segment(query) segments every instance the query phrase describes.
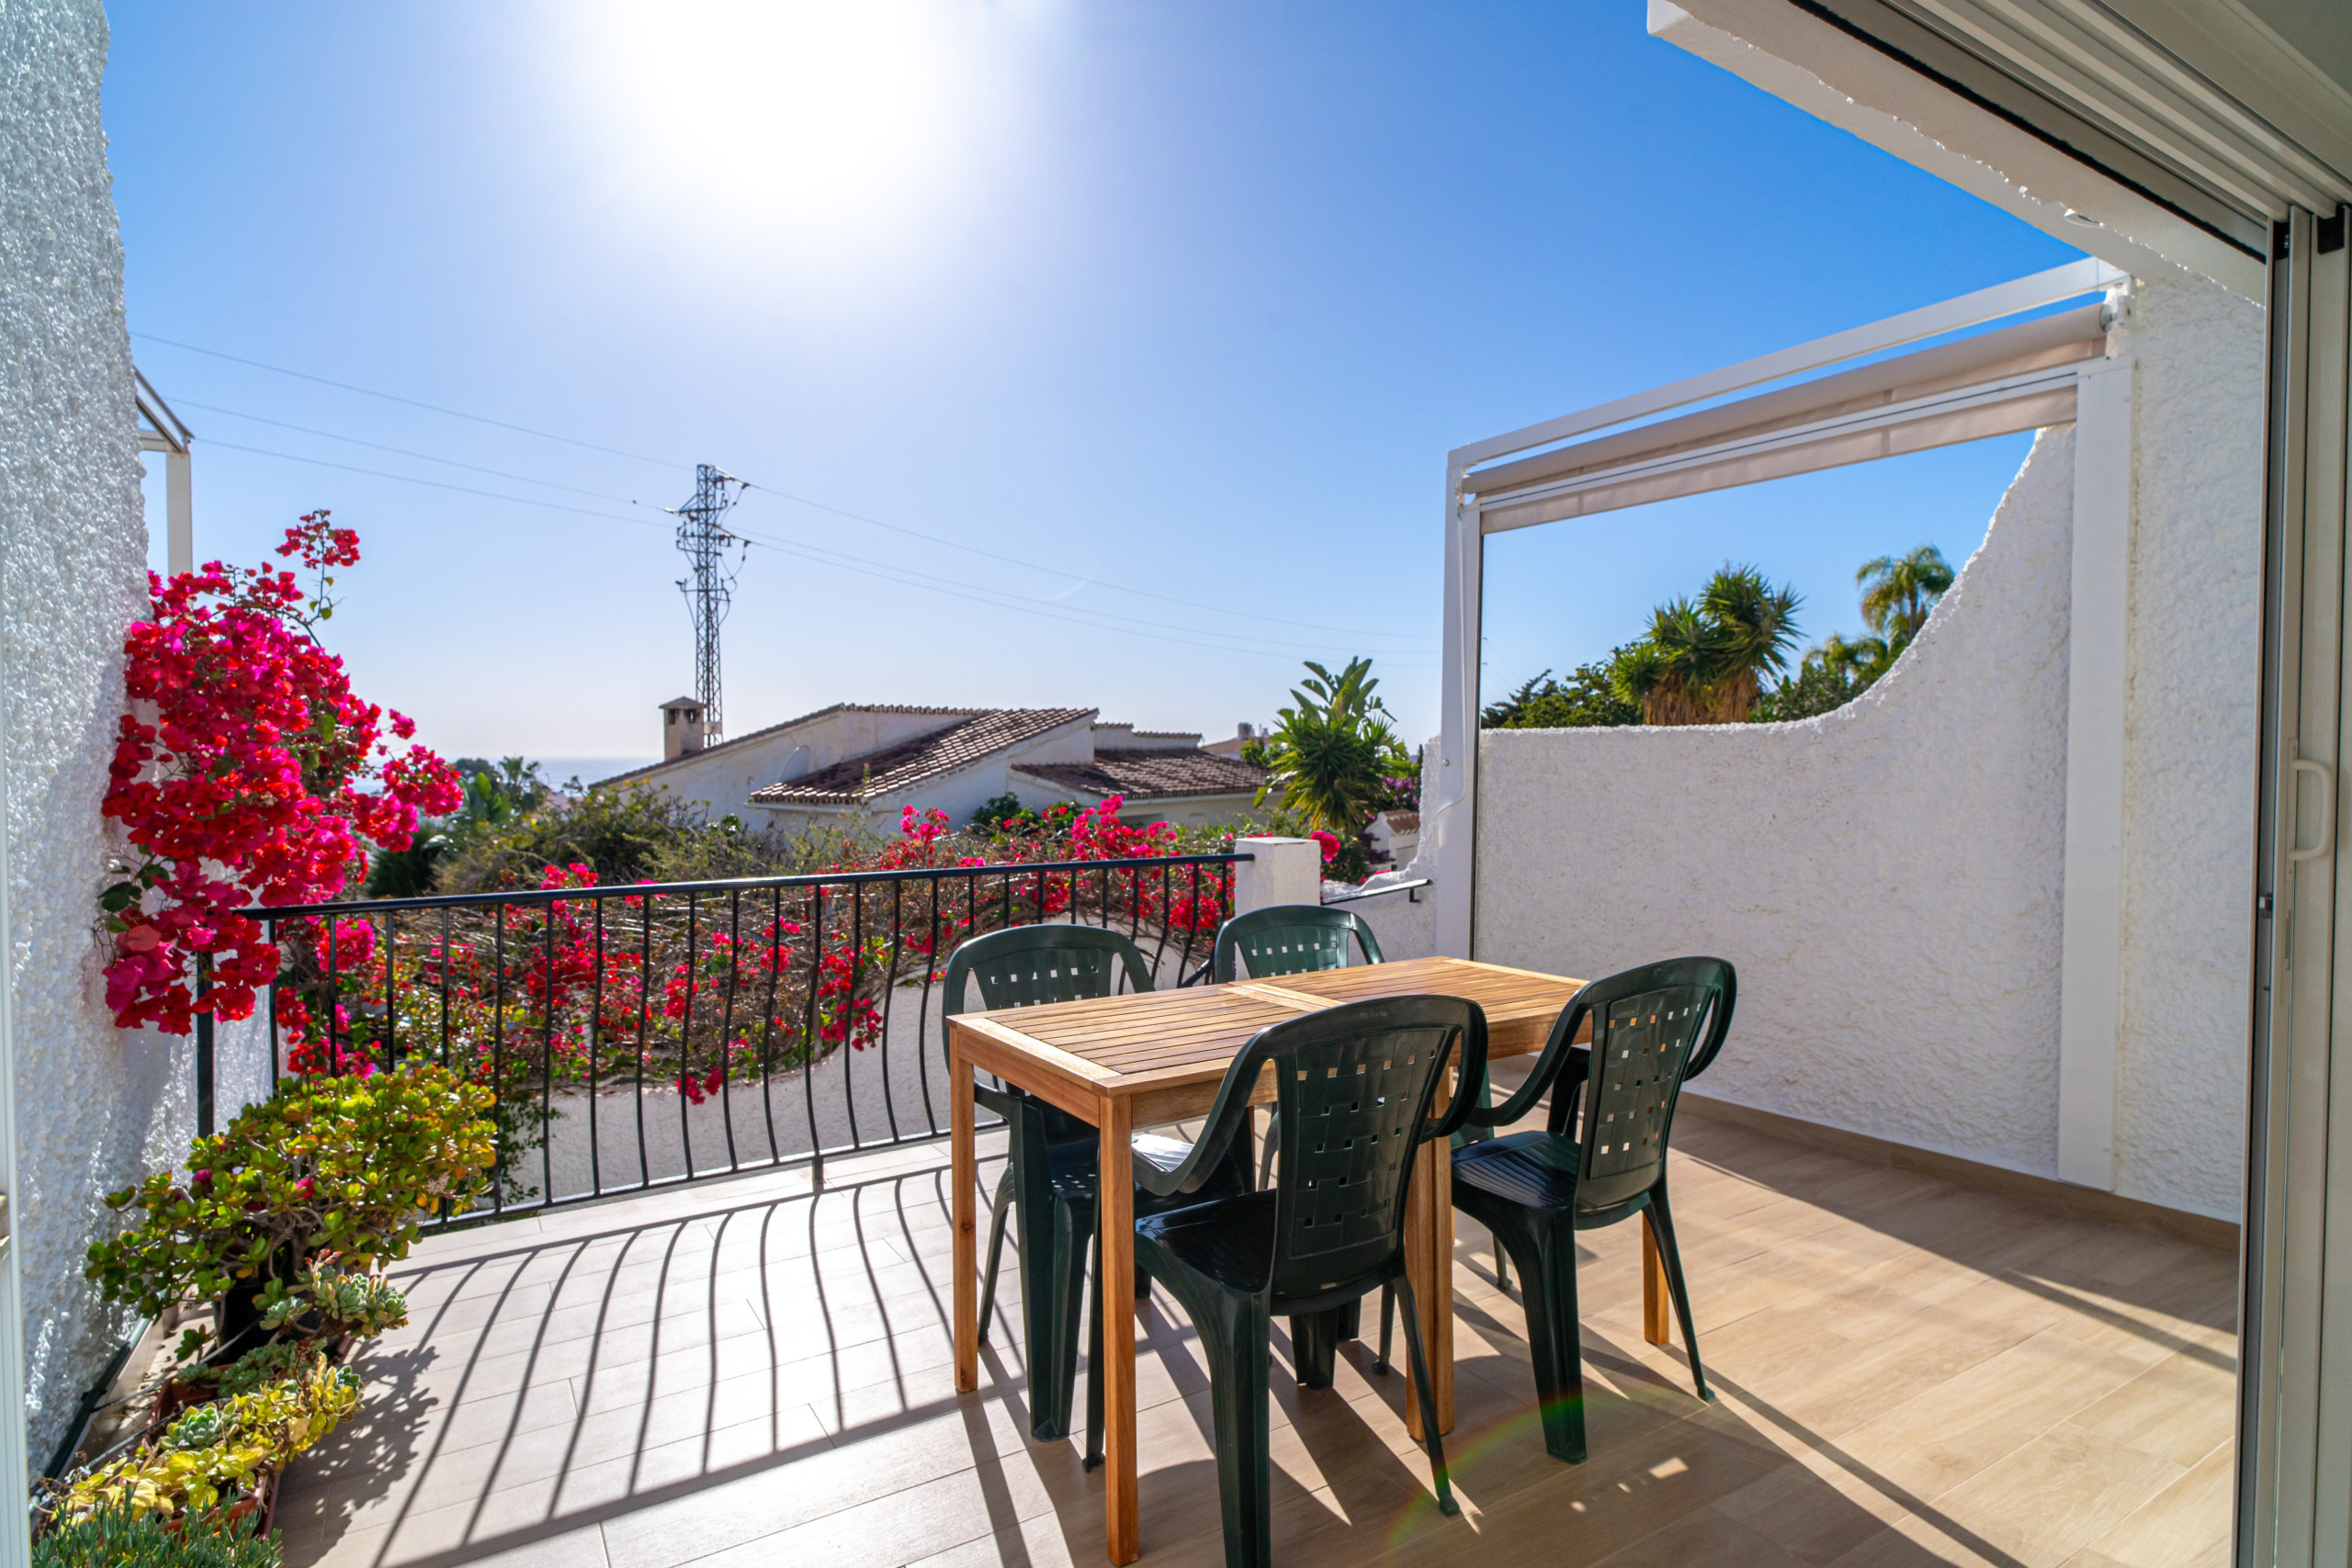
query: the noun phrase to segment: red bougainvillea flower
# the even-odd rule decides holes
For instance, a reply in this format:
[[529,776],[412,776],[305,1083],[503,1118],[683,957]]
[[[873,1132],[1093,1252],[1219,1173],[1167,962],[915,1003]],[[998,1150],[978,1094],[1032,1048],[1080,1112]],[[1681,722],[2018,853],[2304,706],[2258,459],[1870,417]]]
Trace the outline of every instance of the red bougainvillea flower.
[[1315,829],[1308,835],[1321,846],[1321,860],[1328,864],[1338,856],[1340,845],[1338,836],[1328,829]]
[[[252,1015],[257,987],[276,978],[280,957],[257,923],[234,912],[246,905],[311,903],[336,897],[364,868],[367,845],[407,849],[420,815],[453,811],[462,799],[455,771],[423,747],[394,751],[383,736],[411,737],[413,724],[355,695],[341,660],[318,643],[315,627],[332,614],[332,570],[358,561],[356,532],[333,527],[322,510],[288,530],[279,555],[298,557],[317,581],[307,596],[291,571],[264,568],[233,570],[216,561],[164,581],[150,574],[151,613],[126,634],[126,686],[132,710],[121,717],[103,814],[119,822],[145,863],[102,899],[116,934],[116,955],[106,970],[107,1003],[119,1025],[187,1033],[198,1010],[233,1021]],[[209,959],[209,989],[197,998],[191,975],[198,956]],[[336,929],[337,944],[366,926],[356,921]]]

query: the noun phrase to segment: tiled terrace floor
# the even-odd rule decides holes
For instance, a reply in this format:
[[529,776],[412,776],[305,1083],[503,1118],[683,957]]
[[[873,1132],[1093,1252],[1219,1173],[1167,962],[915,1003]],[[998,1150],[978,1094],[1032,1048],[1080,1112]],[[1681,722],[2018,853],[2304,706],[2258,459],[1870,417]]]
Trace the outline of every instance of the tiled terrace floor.
[[[2226,1561],[2233,1424],[2233,1258],[2147,1234],[2054,1216],[1998,1198],[1687,1117],[1677,1128],[1676,1201],[1717,1405],[1693,1399],[1679,1354],[1648,1347],[1639,1335],[1638,1225],[1589,1234],[1582,1269],[1592,1458],[1576,1468],[1548,1459],[1536,1431],[1520,1304],[1494,1290],[1484,1235],[1465,1222],[1456,1261],[1459,1424],[1449,1443],[1465,1517],[1441,1518],[1400,1422],[1401,1377],[1372,1375],[1368,1350],[1346,1346],[1336,1388],[1305,1395],[1276,1372],[1274,1550],[1283,1564],[1476,1563],[1996,1564],[2000,1568],[2164,1568]],[[1028,1442],[1017,1338],[1001,1306],[975,1395],[952,1392],[945,1148],[929,1145],[832,1167],[820,1197],[801,1172],[676,1191],[433,1240],[402,1268],[413,1321],[366,1356],[372,1397],[358,1419],[297,1464],[279,1511],[290,1565],[501,1564],[859,1568],[919,1562],[1028,1568],[1103,1564],[1101,1491],[1071,1445]],[[1205,1376],[1186,1325],[1163,1294],[1138,1314],[1143,1563],[1170,1568],[1222,1562]]]

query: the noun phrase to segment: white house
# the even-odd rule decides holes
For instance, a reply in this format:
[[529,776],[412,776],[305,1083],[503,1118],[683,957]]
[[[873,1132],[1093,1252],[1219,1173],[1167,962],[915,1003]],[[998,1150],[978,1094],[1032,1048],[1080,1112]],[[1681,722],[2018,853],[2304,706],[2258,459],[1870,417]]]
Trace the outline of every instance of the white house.
[[1137,730],[1132,724],[1102,722],[1093,709],[1006,710],[840,704],[715,745],[705,746],[701,705],[690,697],[663,704],[664,761],[600,782],[598,788],[650,785],[695,803],[709,818],[733,814],[754,825],[795,832],[820,823],[863,819],[887,826],[906,807],[942,810],[960,825],[989,801],[1010,795],[1030,809],[1072,799],[1088,807],[1114,794],[1125,798],[1122,819],[1195,825],[1236,823],[1248,819],[1265,770],[1203,749],[1199,733]]

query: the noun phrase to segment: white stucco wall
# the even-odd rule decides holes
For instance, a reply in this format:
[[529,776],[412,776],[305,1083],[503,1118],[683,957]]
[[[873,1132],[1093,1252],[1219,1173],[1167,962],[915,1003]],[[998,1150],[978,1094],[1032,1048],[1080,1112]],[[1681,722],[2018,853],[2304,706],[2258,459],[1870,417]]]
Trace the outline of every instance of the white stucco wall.
[[103,1008],[94,901],[109,848],[99,813],[121,693],[122,628],[142,605],[145,547],[119,232],[104,152],[99,96],[108,33],[97,0],[35,0],[0,6],[0,525],[5,539],[6,791],[18,1182],[14,1203],[23,1287],[31,1455],[45,1460],[119,1323],[93,1310],[80,1270],[85,1245],[106,1220],[100,1194],[128,1182],[149,1156],[168,1159],[188,1131],[189,1052],[154,1035],[116,1032]]
[[[2060,899],[2063,886],[2073,430],[2044,431],[1998,508],[1987,538],[1899,665],[1854,705],[1798,725],[1487,732],[1480,739],[1476,952],[1481,958],[1589,977],[1659,956],[1711,952],[1738,965],[1742,995],[1733,1040],[1699,1092],[2040,1175],[2056,1175]],[[2146,288],[2120,351],[2135,355],[2135,468],[2124,842],[2125,940],[2118,1077],[2118,1190],[2203,1214],[2233,1215],[2238,1206],[2256,669],[2260,314],[2211,284],[2185,279]]]
[[2177,274],[2141,284],[2139,306],[2120,340],[2134,358],[2134,498],[2124,784],[2124,930],[2117,1116],[2118,1190],[2210,1213],[2237,1216],[2243,1162],[2254,797],[2258,712],[2264,325],[2261,309],[2215,287]]

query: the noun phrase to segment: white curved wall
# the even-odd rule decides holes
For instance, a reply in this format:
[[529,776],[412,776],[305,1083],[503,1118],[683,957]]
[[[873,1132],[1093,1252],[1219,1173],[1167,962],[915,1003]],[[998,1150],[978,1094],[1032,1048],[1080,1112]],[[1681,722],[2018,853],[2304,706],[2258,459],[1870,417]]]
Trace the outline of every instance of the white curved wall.
[[[2055,1176],[2074,430],[2045,430],[1998,508],[1985,541],[1896,669],[1846,709],[1792,725],[1485,732],[1479,756],[1476,950],[1480,958],[1588,976],[1672,953],[1715,953],[1738,965],[1743,989],[1733,1041],[1701,1089],[1709,1095],[2036,1174]],[[2119,1032],[2117,1173],[2122,1193],[2211,1215],[2235,1215],[2241,1158],[2258,563],[2260,314],[2215,287],[2192,280],[2145,288],[2120,350],[2135,356],[2135,469],[2125,779],[2123,1023]]]
[[168,1161],[187,1134],[188,1050],[154,1035],[118,1032],[102,1006],[95,903],[110,843],[98,813],[121,698],[121,632],[143,604],[145,544],[119,236],[98,111],[107,26],[96,0],[0,6],[0,525],[5,533],[6,761],[18,1182],[14,1201],[28,1359],[28,1435],[33,1463],[44,1461],[121,1324],[95,1307],[80,1273],[85,1247],[108,1219],[99,1198],[153,1157]]

